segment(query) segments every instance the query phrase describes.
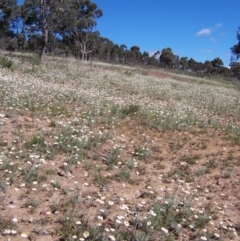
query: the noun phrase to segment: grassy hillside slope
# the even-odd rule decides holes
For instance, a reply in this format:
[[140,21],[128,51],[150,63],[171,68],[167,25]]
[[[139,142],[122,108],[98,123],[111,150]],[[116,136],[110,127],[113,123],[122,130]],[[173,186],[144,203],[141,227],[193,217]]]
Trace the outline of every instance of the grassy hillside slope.
[[16,54],[12,59],[11,68],[0,68],[0,240],[125,240],[138,241],[153,240],[178,241],[195,240],[239,240],[240,232],[240,93],[239,84],[219,79],[208,80],[164,71],[160,69],[141,69],[137,67],[127,67],[94,62],[88,63],[77,60],[52,57],[48,57],[45,63],[40,66],[35,56]]

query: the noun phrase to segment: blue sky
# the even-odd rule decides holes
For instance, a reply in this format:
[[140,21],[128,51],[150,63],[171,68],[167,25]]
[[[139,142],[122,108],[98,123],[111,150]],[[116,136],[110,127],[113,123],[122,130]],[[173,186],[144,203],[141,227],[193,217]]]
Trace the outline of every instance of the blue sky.
[[103,12],[103,16],[98,20],[97,29],[103,37],[107,37],[115,43],[120,45],[124,44],[130,49],[131,46],[136,45],[140,47],[141,52],[146,51],[153,53],[164,48],[170,47],[174,53],[182,57],[186,56],[202,62],[219,57],[223,60],[225,66],[229,65],[231,54],[230,47],[237,43],[236,32],[240,23],[240,0],[147,0],[93,0]]

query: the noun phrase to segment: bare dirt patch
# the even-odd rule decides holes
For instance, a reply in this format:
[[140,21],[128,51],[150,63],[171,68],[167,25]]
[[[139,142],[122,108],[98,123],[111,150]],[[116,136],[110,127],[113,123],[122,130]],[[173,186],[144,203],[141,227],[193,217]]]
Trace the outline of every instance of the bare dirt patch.
[[[32,136],[44,128],[50,139],[54,137],[53,131],[55,127],[49,127],[49,122],[34,117],[34,113],[25,112],[23,117],[18,111],[11,116],[1,117],[1,151],[3,155],[1,159],[4,163],[4,153],[13,152],[8,168],[1,168],[2,183],[4,179],[8,182],[5,190],[1,191],[1,217],[17,218],[14,229],[19,233],[15,236],[11,234],[11,240],[19,240],[19,234],[24,233],[32,240],[56,240],[59,235],[62,219],[70,215],[71,207],[75,213],[74,218],[75,222],[82,218],[87,219],[88,223],[97,223],[103,227],[118,229],[124,224],[135,225],[137,212],[139,215],[139,223],[144,222],[144,217],[148,217],[152,205],[165,201],[172,196],[179,200],[189,195],[193,199],[191,207],[192,212],[200,213],[205,211],[208,206],[212,224],[207,228],[209,233],[222,224],[227,229],[236,227],[239,221],[240,209],[239,183],[240,169],[239,165],[240,157],[240,147],[225,140],[222,134],[212,129],[205,130],[197,129],[190,131],[170,131],[160,132],[138,124],[137,120],[128,116],[110,131],[111,138],[96,150],[92,150],[92,155],[87,156],[79,163],[68,169],[65,161],[67,154],[57,155],[49,160],[42,160],[44,156],[31,156],[31,152],[22,157],[17,156],[15,151],[17,148],[27,152],[24,145]],[[39,172],[44,176],[40,179],[28,182],[21,173],[28,168],[27,162],[40,166]],[[109,168],[109,157],[114,148],[120,150],[113,165]],[[187,240],[194,231],[190,229],[176,236],[177,240]],[[19,166],[13,178],[9,179],[10,169],[14,165]],[[6,241],[9,236],[7,228],[2,230],[2,239]],[[16,131],[20,134],[21,140],[15,139]],[[101,130],[102,126],[95,126],[95,130]],[[192,223],[196,222],[197,218]]]

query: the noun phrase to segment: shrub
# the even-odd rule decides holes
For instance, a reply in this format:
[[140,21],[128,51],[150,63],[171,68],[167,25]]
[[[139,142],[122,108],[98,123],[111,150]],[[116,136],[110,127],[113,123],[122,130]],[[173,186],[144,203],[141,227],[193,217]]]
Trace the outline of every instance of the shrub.
[[8,58],[3,56],[4,57],[0,57],[0,66],[4,68],[7,68],[12,70],[13,68],[13,61],[9,59]]

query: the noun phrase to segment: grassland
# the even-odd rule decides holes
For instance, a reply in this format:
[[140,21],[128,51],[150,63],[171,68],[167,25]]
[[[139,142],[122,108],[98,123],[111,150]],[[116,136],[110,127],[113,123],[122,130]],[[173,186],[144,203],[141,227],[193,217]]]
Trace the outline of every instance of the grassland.
[[213,240],[239,240],[240,230],[240,92],[239,83],[215,79],[208,80],[190,76],[167,72],[160,69],[145,69],[93,62],[88,63],[68,58],[47,57],[45,63],[40,65],[35,56],[16,54],[11,63],[1,60],[0,79],[0,240],[60,240],[92,240],[162,241]]

